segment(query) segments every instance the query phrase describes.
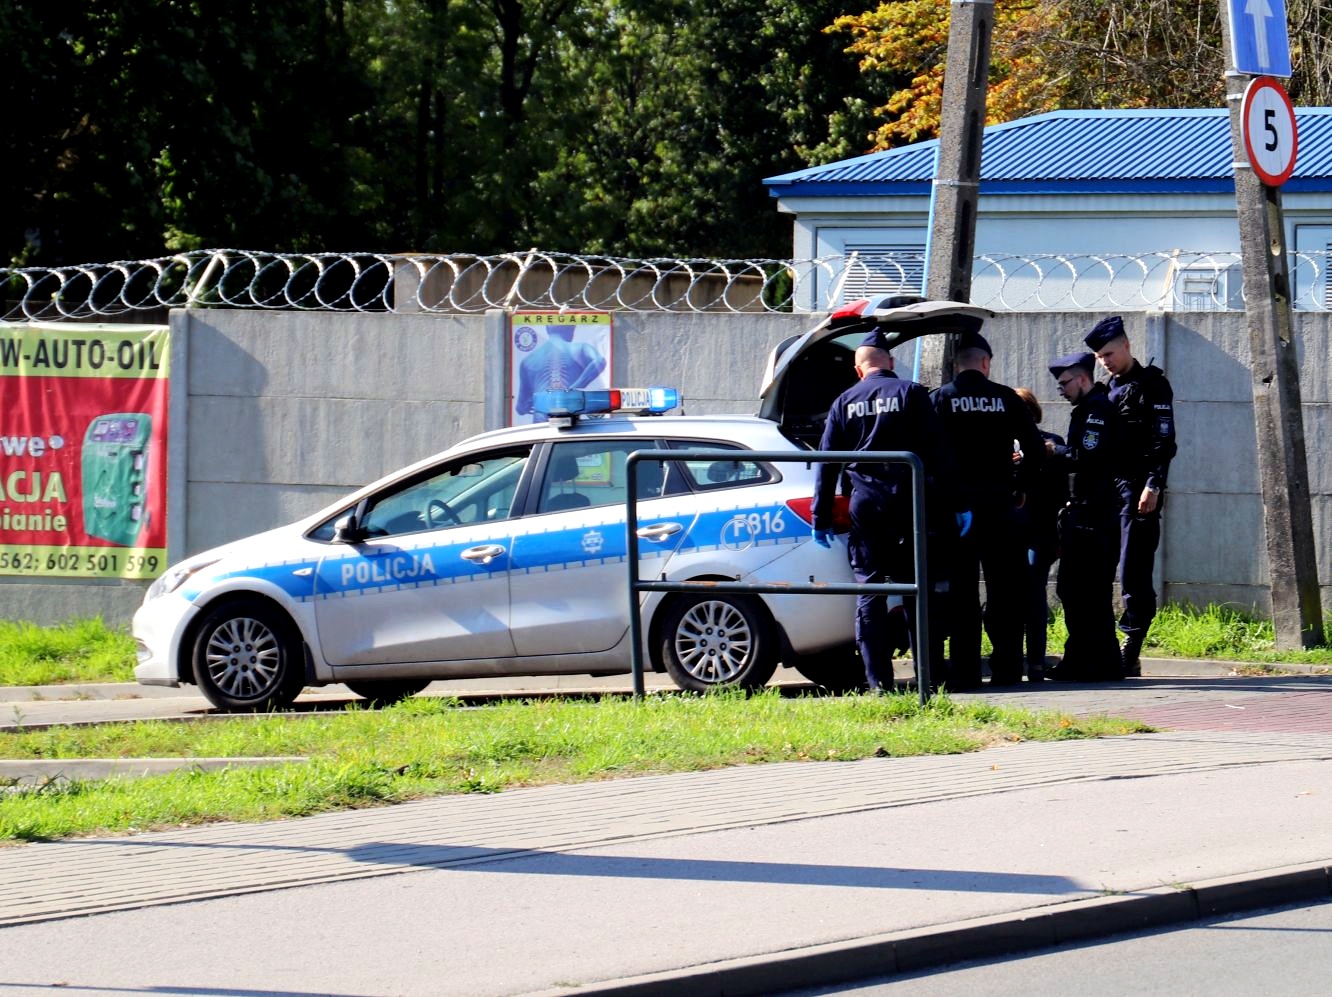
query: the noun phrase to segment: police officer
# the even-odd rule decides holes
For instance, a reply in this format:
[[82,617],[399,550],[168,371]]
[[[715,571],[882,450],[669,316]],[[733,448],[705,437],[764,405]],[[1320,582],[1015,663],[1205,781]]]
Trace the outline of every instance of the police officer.
[[1160,539],[1162,509],[1170,462],[1177,452],[1171,385],[1160,368],[1150,364],[1144,367],[1133,357],[1121,317],[1115,316],[1100,321],[1083,340],[1110,376],[1108,397],[1117,409],[1123,431],[1123,450],[1114,477],[1120,500],[1120,530],[1119,561],[1123,611],[1118,624],[1125,637],[1122,651],[1126,675],[1140,676],[1140,652],[1157,608],[1157,596],[1153,583],[1154,558]]
[[[1044,678],[1048,624],[1050,620],[1048,589],[1051,568],[1058,557],[1057,517],[1068,501],[1068,475],[1055,468],[1052,460],[1043,460],[1034,489],[1026,492],[1026,500],[1019,510],[1019,517],[1025,540],[1030,586],[1024,601],[1023,626],[1025,637],[1028,682],[1039,682]],[[1042,407],[1030,388],[1020,387],[1014,390],[1026,405],[1042,439],[1056,446],[1065,447],[1065,440],[1056,434],[1039,429],[1043,416]],[[1029,460],[1026,450],[1013,455],[1019,461]],[[1045,455],[1044,444],[1040,452]]]
[[[951,632],[949,684],[954,691],[981,685],[981,612],[979,592],[979,575],[983,570],[987,589],[984,622],[994,648],[989,661],[992,685],[1009,685],[1022,681],[1022,601],[1027,573],[1025,549],[1016,511],[1033,488],[1045,448],[1028,409],[1011,387],[989,380],[993,350],[978,332],[968,331],[957,337],[954,380],[931,393],[931,400],[944,425],[958,465],[963,502],[974,514],[970,531],[953,549],[949,573]],[[1014,464],[1015,446],[1032,459]]]
[[[866,336],[854,355],[858,383],[841,394],[831,406],[820,446],[823,450],[908,451],[920,456],[940,502],[956,515],[958,528],[964,530],[971,517],[958,502],[954,459],[938,417],[923,385],[897,377],[883,332],[877,330]],[[845,466],[851,485],[848,557],[856,579],[860,583],[911,582],[914,576],[911,470],[902,464],[864,462]],[[858,595],[855,632],[870,689],[892,690],[893,631],[885,595]],[[831,547],[833,504],[842,466],[822,463],[818,468],[813,506],[813,538],[820,546]],[[942,627],[931,627],[932,681],[936,685],[943,683]],[[908,616],[915,616],[914,599],[907,599]],[[931,599],[926,602],[932,620],[938,619]]]
[[1123,677],[1122,661],[1115,629],[1113,585],[1118,552],[1117,518],[1119,503],[1115,480],[1120,444],[1119,418],[1104,385],[1094,380],[1095,354],[1082,352],[1058,359],[1049,367],[1061,395],[1073,405],[1065,446],[1047,443],[1047,454],[1054,467],[1069,473],[1070,500],[1059,516],[1061,555],[1056,590],[1064,608],[1068,635],[1061,663],[1047,675],[1052,678],[1073,681],[1117,680]]

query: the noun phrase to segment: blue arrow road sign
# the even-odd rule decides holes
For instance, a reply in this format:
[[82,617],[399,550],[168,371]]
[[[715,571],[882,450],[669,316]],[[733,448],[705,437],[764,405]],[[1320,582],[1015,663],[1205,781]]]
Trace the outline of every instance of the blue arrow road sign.
[[1292,74],[1289,40],[1284,0],[1227,0],[1233,68],[1241,73],[1289,78]]

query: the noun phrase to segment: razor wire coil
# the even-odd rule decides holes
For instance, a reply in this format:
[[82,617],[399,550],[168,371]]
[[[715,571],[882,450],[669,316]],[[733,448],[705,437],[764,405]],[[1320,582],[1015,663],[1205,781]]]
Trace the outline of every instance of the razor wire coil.
[[[154,259],[61,267],[4,268],[4,322],[115,319],[171,308],[209,308],[408,313],[475,313],[494,309],[706,313],[821,311],[873,293],[920,293],[925,264],[924,252],[850,253],[801,260],[652,258],[636,259],[526,251],[485,256],[465,254],[284,253],[218,249],[188,252]],[[1239,253],[1168,251],[1127,254],[984,254],[973,261],[971,302],[997,311],[1084,310],[1226,311],[1244,308]],[[1288,256],[1293,306],[1299,309],[1326,310],[1332,301],[1327,252],[1298,252]]]

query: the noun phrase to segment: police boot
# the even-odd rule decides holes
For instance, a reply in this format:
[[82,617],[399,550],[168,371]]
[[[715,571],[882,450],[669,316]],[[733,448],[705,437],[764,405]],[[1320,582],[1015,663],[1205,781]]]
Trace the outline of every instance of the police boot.
[[1144,642],[1144,635],[1139,633],[1127,635],[1122,651],[1124,667],[1124,676],[1129,677],[1141,677],[1140,653]]

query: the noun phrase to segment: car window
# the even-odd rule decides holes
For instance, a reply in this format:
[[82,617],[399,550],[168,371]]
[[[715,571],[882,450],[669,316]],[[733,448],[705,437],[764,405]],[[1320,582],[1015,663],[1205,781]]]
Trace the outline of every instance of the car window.
[[[572,440],[552,445],[540,488],[536,512],[540,513],[624,503],[627,496],[627,456],[637,450],[656,449],[656,442],[639,440]],[[659,497],[666,492],[666,472],[662,462],[641,461],[636,468],[637,498],[641,500]]]
[[509,519],[517,487],[529,455],[528,447],[454,460],[428,474],[371,498],[361,523],[367,537],[394,536],[426,530]]
[[[687,460],[672,462],[693,489],[699,491],[765,483],[772,480],[774,476],[770,468],[758,462],[738,458],[722,460]],[[743,450],[733,444],[702,441],[685,441],[675,440],[666,444],[673,449],[712,449]]]

